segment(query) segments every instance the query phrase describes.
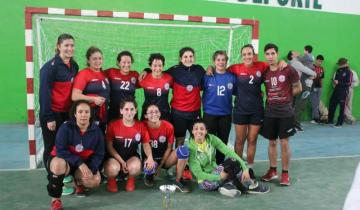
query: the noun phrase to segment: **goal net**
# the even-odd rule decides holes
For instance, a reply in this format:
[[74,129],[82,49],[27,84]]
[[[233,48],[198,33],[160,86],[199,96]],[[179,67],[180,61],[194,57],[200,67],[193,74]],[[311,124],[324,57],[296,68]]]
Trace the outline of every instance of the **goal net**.
[[[36,148],[36,156],[35,160],[30,158],[30,167],[38,166],[42,159],[43,143],[39,121],[39,71],[42,65],[54,56],[57,37],[63,33],[69,33],[75,38],[75,59],[79,65],[80,70],[86,66],[85,52],[91,46],[95,46],[101,49],[103,53],[104,59],[103,70],[112,67],[116,67],[116,58],[118,53],[124,50],[132,52],[135,61],[132,66],[132,69],[141,72],[144,68],[148,67],[148,58],[150,53],[162,53],[166,58],[164,70],[179,62],[179,56],[178,51],[183,47],[188,46],[194,48],[195,52],[195,63],[202,65],[205,68],[212,63],[212,54],[217,50],[226,50],[229,56],[229,64],[237,63],[241,60],[239,51],[242,46],[249,43],[254,43],[252,34],[253,30],[253,25],[243,25],[239,23],[222,23],[198,21],[180,20],[188,16],[182,16],[176,20],[164,20],[153,18],[145,18],[107,17],[77,16],[53,14],[43,14],[35,14],[31,15],[32,33],[33,69],[34,112],[35,116],[34,137]],[[142,90],[136,90],[136,97],[140,109],[144,99]]]

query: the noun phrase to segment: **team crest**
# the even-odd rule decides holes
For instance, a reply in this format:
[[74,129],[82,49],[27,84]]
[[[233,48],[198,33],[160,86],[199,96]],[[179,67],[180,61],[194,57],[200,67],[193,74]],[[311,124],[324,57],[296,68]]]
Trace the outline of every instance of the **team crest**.
[[262,75],[263,74],[259,71],[257,71],[256,74],[257,77],[261,77]]
[[164,136],[160,136],[159,139],[160,144],[161,143],[165,143],[166,141],[166,137]]
[[139,142],[141,138],[141,134],[140,133],[136,133],[135,138],[136,141]]
[[279,77],[279,81],[282,82],[286,81],[285,80],[285,76],[284,75],[280,75]]
[[191,85],[187,85],[186,88],[187,91],[190,92],[193,90],[193,86]]
[[168,84],[170,83],[165,83],[164,86],[165,90],[169,90],[170,85]]
[[81,152],[85,149],[84,148],[82,144],[77,144],[75,147],[75,151],[80,153]]
[[227,88],[231,90],[232,88],[233,90],[233,84],[232,83],[228,83],[227,86]]
[[131,83],[135,84],[136,82],[136,78],[135,77],[131,77]]

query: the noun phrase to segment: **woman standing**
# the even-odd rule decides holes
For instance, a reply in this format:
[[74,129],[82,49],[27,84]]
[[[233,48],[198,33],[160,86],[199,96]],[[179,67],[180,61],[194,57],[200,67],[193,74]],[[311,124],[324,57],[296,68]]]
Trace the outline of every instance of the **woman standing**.
[[69,34],[62,34],[57,38],[56,52],[55,57],[50,60],[46,63],[43,66],[40,70],[40,85],[39,92],[40,114],[40,122],[42,130],[44,145],[43,162],[46,163],[50,153],[55,143],[55,139],[56,133],[61,124],[68,119],[68,114],[70,110],[71,102],[71,98],[72,82],[79,69],[78,64],[73,60],[74,50],[74,38]]
[[149,60],[149,65],[151,69],[151,74],[147,74],[144,79],[140,81],[140,87],[144,88],[145,99],[142,110],[143,110],[142,115],[142,120],[145,115],[145,109],[151,104],[156,104],[161,112],[161,119],[165,120],[170,121],[170,107],[168,101],[168,97],[170,89],[173,85],[173,78],[168,74],[162,72],[165,64],[165,59],[163,55],[159,53],[155,53],[150,55]]
[[100,49],[96,47],[90,47],[87,51],[86,55],[87,61],[87,68],[81,70],[75,78],[72,93],[72,100],[86,100],[90,102],[93,109],[95,113],[95,118],[103,132],[105,132],[105,130],[107,119],[107,105],[108,107],[110,89],[108,80],[102,70],[103,58],[102,53]]
[[79,196],[85,196],[84,187],[89,188],[95,188],[99,186],[101,178],[99,172],[99,168],[104,156],[104,144],[103,135],[101,131],[93,121],[91,113],[91,108],[89,102],[82,100],[74,102],[71,112],[72,119],[62,124],[56,136],[56,143],[51,155],[46,164],[48,173],[48,184],[47,186],[48,194],[52,197],[51,210],[58,210],[63,209],[61,199],[64,176],[71,175],[75,177],[76,194]]
[[[236,77],[231,73],[226,71],[226,67],[228,59],[228,57],[225,51],[216,51],[213,55],[213,59],[215,66],[215,70],[212,76],[208,75],[204,75],[203,86],[203,93],[202,97],[203,105],[204,116],[203,118],[211,134],[215,135],[221,139],[226,146],[227,144],[231,126],[232,100],[232,96],[236,89]],[[216,152],[216,162],[219,164],[224,161],[224,155],[220,152]]]
[[131,71],[131,66],[134,61],[132,54],[128,51],[123,51],[118,54],[117,59],[117,64],[119,69],[115,68],[111,68],[104,71],[109,81],[111,89],[110,94],[110,98],[109,117],[110,120],[119,118],[119,106],[122,101],[127,98],[135,98],[135,91],[138,86],[138,80],[139,74],[135,71]]
[[104,166],[105,173],[108,178],[107,189],[110,192],[117,192],[118,188],[116,178],[120,171],[125,174],[128,174],[128,177],[125,189],[130,192],[135,190],[135,177],[141,173],[141,165],[140,156],[137,151],[139,143],[142,143],[144,151],[147,157],[145,161],[145,168],[151,171],[154,167],[154,161],[152,157],[149,134],[144,124],[134,119],[137,112],[137,105],[134,99],[130,98],[131,99],[124,99],[120,105],[120,112],[122,118],[110,122],[106,134],[106,147],[110,157],[105,163]]

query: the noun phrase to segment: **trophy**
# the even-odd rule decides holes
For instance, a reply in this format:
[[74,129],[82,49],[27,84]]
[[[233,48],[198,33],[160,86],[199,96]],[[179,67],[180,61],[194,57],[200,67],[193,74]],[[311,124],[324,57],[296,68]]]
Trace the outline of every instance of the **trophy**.
[[172,200],[173,198],[173,194],[175,193],[176,187],[173,185],[161,185],[160,188],[161,193],[162,197],[162,202],[163,210],[170,210],[170,208],[173,202]]

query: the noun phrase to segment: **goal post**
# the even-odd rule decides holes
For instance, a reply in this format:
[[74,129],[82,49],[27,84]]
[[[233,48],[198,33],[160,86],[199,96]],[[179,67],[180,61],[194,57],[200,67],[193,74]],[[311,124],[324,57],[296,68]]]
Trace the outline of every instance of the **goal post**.
[[[27,100],[29,158],[31,170],[37,168],[41,162],[43,149],[41,131],[38,118],[39,110],[38,94],[39,82],[39,70],[44,63],[53,57],[57,36],[63,33],[68,33],[74,36],[75,42],[75,58],[81,69],[86,65],[85,53],[88,47],[97,46],[102,50],[104,58],[103,68],[115,67],[117,54],[123,50],[129,50],[133,54],[135,62],[132,67],[135,70],[140,71],[148,66],[147,60],[150,53],[162,53],[166,58],[165,69],[179,62],[178,53],[180,48],[187,46],[195,49],[196,63],[205,67],[212,63],[211,56],[217,50],[226,50],[229,56],[229,64],[238,63],[240,59],[239,49],[244,45],[250,43],[254,46],[257,58],[259,38],[259,22],[255,20],[235,18],[226,18],[169,14],[147,13],[73,9],[26,7],[25,12],[25,38],[26,60]],[[143,98],[142,91],[136,91],[137,101],[142,104]]]

